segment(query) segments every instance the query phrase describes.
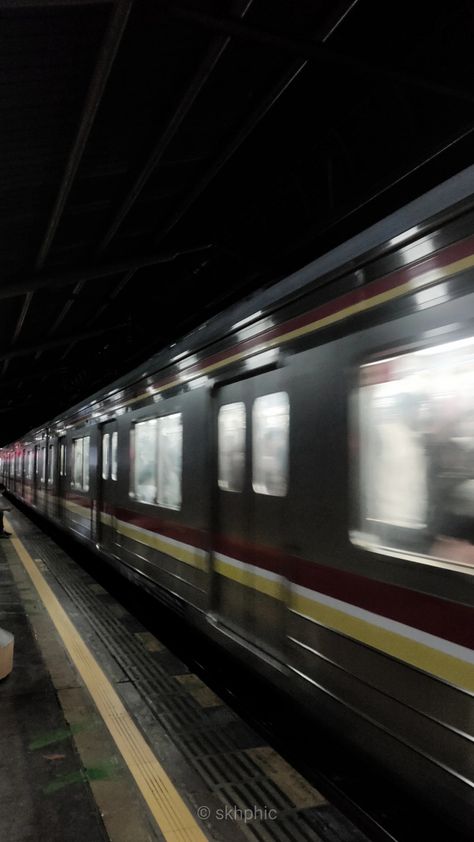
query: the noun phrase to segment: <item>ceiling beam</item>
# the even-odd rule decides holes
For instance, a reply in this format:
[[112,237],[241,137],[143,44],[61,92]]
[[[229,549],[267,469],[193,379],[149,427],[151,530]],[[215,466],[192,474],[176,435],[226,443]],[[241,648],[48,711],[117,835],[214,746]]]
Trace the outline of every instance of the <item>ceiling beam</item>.
[[96,63],[73,144],[69,156],[50,219],[39,252],[36,262],[36,270],[41,269],[46,259],[61,218],[88,140],[122,39],[132,6],[133,0],[118,0],[112,10],[108,27]]
[[212,248],[213,244],[208,244],[165,254],[158,253],[114,261],[106,264],[81,267],[77,269],[46,274],[35,275],[0,287],[0,300],[11,299],[32,292],[48,288],[59,288],[95,280],[99,281],[114,275],[170,262],[184,255],[197,253]]
[[[193,77],[173,114],[168,122],[125,198],[116,213],[96,250],[96,256],[102,255],[107,248],[155,170],[176,133],[192,107],[200,92],[207,82],[231,40],[230,36],[219,35],[212,43]],[[53,335],[71,309],[83,288],[84,282],[80,282],[76,287],[72,295],[63,307],[48,334]],[[234,0],[233,11],[239,16],[244,16],[252,4],[254,0]],[[126,274],[120,285],[121,290],[134,275],[134,269]],[[76,343],[71,343],[63,356],[67,355]],[[102,313],[107,307],[107,301],[100,309]],[[41,352],[37,352],[36,358],[41,357]],[[92,321],[97,320],[93,317]]]
[[470,91],[445,85],[382,65],[377,65],[353,56],[337,52],[326,47],[319,40],[297,38],[280,31],[260,28],[230,16],[218,16],[195,9],[187,8],[174,3],[165,3],[170,12],[181,19],[193,22],[211,30],[258,43],[274,49],[288,52],[313,61],[322,62],[349,68],[357,72],[373,76],[389,78],[397,82],[429,91],[440,95],[458,99],[473,104],[474,94]]
[[27,9],[38,8],[38,9],[52,7],[63,8],[83,6],[109,5],[118,1],[116,0],[0,0],[0,11],[7,10]]
[[72,374],[72,369],[64,364],[63,366],[62,364],[52,369],[42,370],[39,372],[35,370],[31,370],[30,373],[23,372],[19,375],[13,378],[6,380],[1,379],[0,383],[2,392],[5,389],[12,387],[16,389],[22,386],[23,382],[36,381],[39,387],[41,383],[51,377],[57,378]]
[[306,60],[298,60],[291,65],[278,80],[271,90],[265,94],[242,126],[211,164],[204,174],[187,194],[165,226],[161,228],[152,241],[157,245],[170,233],[189,209],[204,192],[209,185],[242,145],[247,138],[259,124],[301,73],[307,64]]
[[38,351],[48,350],[65,345],[72,341],[77,342],[92,339],[108,333],[123,330],[128,326],[123,323],[105,328],[70,335],[36,344],[20,346],[13,348],[0,349],[0,360],[10,359],[22,356],[28,356],[34,354]]
[[[218,63],[231,41],[231,35],[220,35],[214,40],[189,83],[176,108],[160,135],[132,186],[122,202],[103,237],[97,249],[97,254],[102,254],[108,246],[125,218],[137,200],[162,158],[166,150],[190,111],[201,91],[208,81]],[[235,0],[234,5],[234,14],[241,19],[246,15],[254,0]]]
[[[202,194],[224,166],[234,155],[248,137],[260,123],[307,66],[310,58],[297,58],[282,74],[269,92],[265,94],[242,126],[213,162],[191,191],[186,196],[166,225],[159,231],[154,240],[155,244],[160,243],[178,223],[188,210]],[[331,16],[321,27],[319,32],[314,36],[319,40],[317,45],[324,45],[346,18],[359,0],[346,0],[333,8]],[[253,29],[244,23],[244,30]]]
[[[193,189],[186,197],[166,226],[157,233],[155,242],[160,242],[175,226],[186,212],[207,187],[213,179],[238,149],[243,142],[290,86],[299,76],[308,64],[308,58],[295,61],[281,76],[270,92],[266,94],[251,114],[250,118],[229,143]],[[332,8],[330,17],[325,21],[316,37],[323,43],[327,41],[342,23],[359,0],[342,0]],[[134,270],[127,277],[127,282],[133,278]]]
[[[71,148],[50,218],[36,260],[35,267],[37,271],[41,270],[48,255],[58,227],[88,140],[115,60],[130,13],[133,0],[116,0],[110,14],[110,19],[95,66],[86,97],[73,144]],[[29,310],[33,295],[27,297],[15,327],[13,343],[17,340]]]

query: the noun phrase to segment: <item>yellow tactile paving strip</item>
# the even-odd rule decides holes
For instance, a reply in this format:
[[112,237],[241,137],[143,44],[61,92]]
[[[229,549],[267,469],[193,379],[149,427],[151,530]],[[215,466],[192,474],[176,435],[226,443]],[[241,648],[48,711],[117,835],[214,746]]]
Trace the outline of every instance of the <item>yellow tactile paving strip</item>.
[[57,599],[35,562],[9,523],[7,528],[13,532],[11,543],[32,581],[61,638],[68,653],[79,673],[132,775],[164,838],[173,842],[206,842],[207,837],[138,729],[109,681]]

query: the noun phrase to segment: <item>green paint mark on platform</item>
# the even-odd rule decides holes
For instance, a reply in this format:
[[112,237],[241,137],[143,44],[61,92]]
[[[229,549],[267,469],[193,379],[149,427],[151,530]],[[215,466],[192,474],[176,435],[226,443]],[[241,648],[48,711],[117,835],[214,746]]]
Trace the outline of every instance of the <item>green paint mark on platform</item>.
[[58,742],[60,742],[71,738],[71,736],[84,728],[84,725],[76,725],[66,729],[62,729],[38,735],[28,746],[29,750],[33,750],[40,749]]
[[83,783],[87,781],[107,780],[117,776],[118,768],[116,761],[105,761],[102,765],[72,772],[57,777],[42,789],[45,794],[52,794],[69,786],[78,783]]
[[78,771],[72,772],[65,775],[59,776],[42,789],[45,794],[52,794],[66,787],[76,783],[82,783],[87,779],[83,769]]

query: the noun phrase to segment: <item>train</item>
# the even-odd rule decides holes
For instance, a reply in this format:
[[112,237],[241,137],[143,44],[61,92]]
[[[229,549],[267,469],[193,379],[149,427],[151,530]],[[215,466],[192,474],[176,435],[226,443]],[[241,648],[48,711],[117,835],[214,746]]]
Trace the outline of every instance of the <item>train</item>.
[[379,767],[462,830],[474,827],[474,166],[463,171],[296,272],[227,309],[95,395],[0,450],[0,471],[10,494],[72,534],[218,644],[224,654],[243,660]]

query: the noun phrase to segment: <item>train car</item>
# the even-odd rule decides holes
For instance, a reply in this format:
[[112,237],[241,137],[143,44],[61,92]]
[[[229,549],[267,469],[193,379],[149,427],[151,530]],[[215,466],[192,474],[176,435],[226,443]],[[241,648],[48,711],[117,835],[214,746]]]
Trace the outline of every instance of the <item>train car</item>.
[[117,382],[1,451],[2,473],[10,492],[92,547],[124,573],[181,613],[222,647],[260,671],[358,749],[451,818],[454,827],[472,828],[474,775],[474,168],[470,168],[300,271],[226,311]]

